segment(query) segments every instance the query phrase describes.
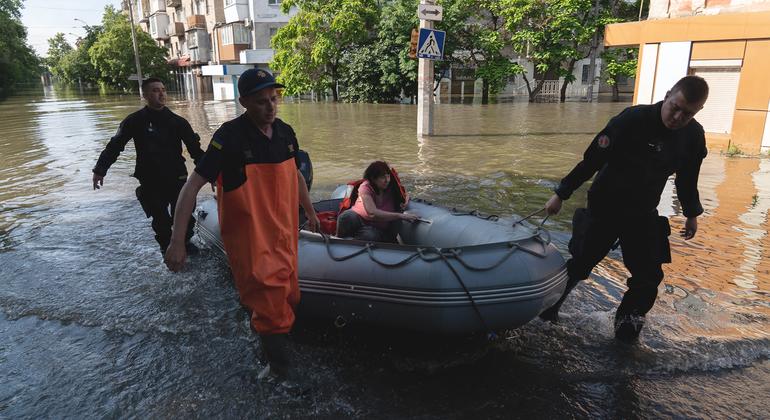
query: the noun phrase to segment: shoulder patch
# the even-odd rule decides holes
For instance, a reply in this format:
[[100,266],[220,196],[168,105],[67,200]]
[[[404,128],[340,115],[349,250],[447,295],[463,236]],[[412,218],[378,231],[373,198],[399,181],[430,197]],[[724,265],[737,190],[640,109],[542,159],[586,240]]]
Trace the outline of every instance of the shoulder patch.
[[218,150],[222,150],[222,145],[218,142],[216,138],[212,138],[210,145]]
[[600,148],[605,149],[610,146],[611,142],[610,138],[607,135],[603,134],[597,140],[597,144]]

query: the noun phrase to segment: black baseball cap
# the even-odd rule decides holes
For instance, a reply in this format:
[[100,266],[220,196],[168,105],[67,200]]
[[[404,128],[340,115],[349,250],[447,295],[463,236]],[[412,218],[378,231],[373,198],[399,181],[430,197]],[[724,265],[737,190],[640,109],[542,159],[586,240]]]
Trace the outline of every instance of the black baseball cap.
[[271,87],[284,88],[284,85],[277,83],[273,75],[269,71],[253,68],[242,73],[238,81],[238,89],[240,96],[245,97],[253,94],[265,88]]

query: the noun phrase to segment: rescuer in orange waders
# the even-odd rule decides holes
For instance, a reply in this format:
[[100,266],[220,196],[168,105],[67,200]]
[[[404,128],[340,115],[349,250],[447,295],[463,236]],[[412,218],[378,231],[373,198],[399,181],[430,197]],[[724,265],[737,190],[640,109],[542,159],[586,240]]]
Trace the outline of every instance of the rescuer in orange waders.
[[299,300],[297,248],[298,244],[298,204],[302,205],[308,218],[308,229],[316,230],[319,222],[310,200],[306,184],[295,159],[299,148],[293,128],[276,117],[278,98],[277,88],[282,88],[268,71],[251,69],[242,74],[238,83],[239,101],[247,109],[244,114],[223,124],[214,134],[206,152],[182,189],[176,209],[171,243],[165,255],[165,261],[171,271],[180,271],[185,261],[184,233],[199,190],[208,182],[217,182],[217,197],[222,240],[242,303],[251,311],[251,325],[260,335],[263,352],[268,362],[260,377],[270,374],[284,380],[290,376],[291,360],[287,346],[287,335],[295,319],[294,309]]

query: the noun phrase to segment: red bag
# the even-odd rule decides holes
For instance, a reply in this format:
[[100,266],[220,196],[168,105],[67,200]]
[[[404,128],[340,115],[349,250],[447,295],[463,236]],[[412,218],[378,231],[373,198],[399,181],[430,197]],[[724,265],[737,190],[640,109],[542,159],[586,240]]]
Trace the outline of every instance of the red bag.
[[337,215],[337,211],[324,211],[317,213],[320,223],[320,228],[323,233],[330,235],[336,235]]

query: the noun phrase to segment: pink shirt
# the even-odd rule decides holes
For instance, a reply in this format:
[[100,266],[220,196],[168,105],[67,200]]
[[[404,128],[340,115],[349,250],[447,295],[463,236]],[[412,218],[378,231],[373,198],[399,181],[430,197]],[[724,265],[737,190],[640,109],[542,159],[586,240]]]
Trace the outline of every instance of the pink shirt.
[[358,196],[354,204],[351,209],[363,219],[366,224],[370,225],[382,230],[387,229],[389,222],[377,221],[372,221],[372,219],[366,212],[362,198],[365,195],[369,195],[372,199],[378,209],[385,211],[392,212],[396,212],[396,206],[392,194],[384,193],[376,194],[368,181],[364,181],[359,187],[358,192]]

